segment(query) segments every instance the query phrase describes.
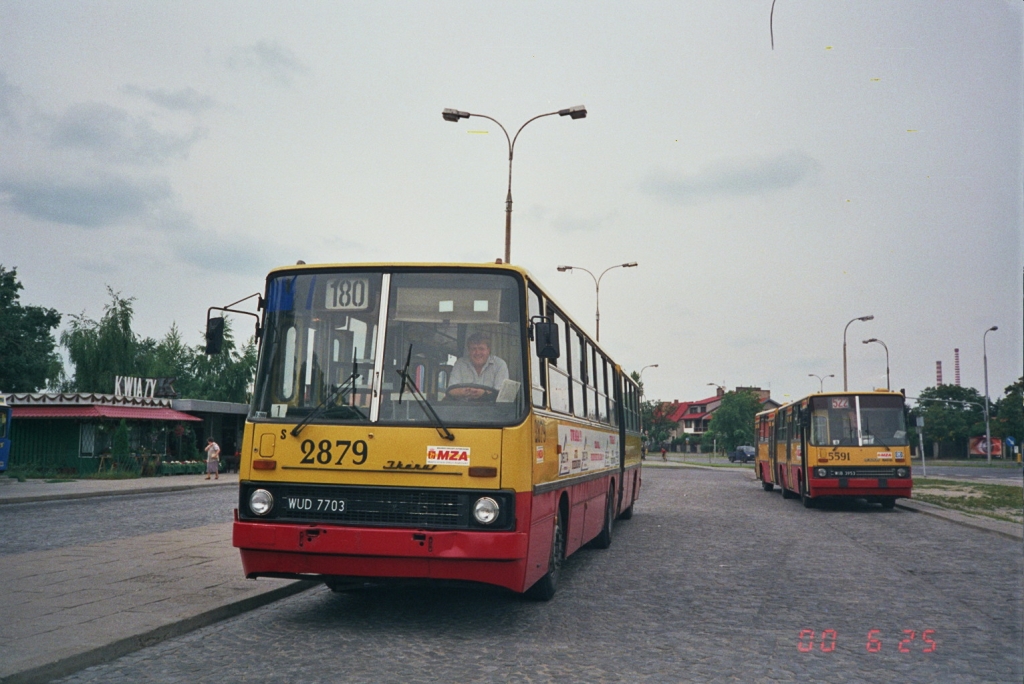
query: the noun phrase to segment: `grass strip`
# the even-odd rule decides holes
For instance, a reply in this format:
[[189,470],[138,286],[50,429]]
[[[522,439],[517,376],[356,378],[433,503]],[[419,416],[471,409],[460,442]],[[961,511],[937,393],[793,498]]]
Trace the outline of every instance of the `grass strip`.
[[953,480],[931,479],[917,479],[914,483],[913,499],[967,513],[977,514],[1001,520],[1020,523],[1024,520],[1024,488],[1014,485],[986,484]]

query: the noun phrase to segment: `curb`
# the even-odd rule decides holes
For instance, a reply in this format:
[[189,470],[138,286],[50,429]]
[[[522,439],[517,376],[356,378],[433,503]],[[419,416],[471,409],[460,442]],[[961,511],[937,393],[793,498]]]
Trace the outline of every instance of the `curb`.
[[43,502],[60,500],[81,499],[111,496],[127,496],[151,493],[161,493],[181,491],[207,487],[220,487],[229,486],[238,487],[238,483],[234,481],[227,481],[223,483],[173,485],[135,489],[113,490],[100,490],[89,492],[73,492],[56,494],[4,497],[0,496],[0,505]]
[[920,502],[908,500],[898,500],[896,504],[897,508],[926,515],[945,520],[958,525],[992,533],[1017,541],[1024,540],[1024,527],[1014,523],[995,520],[990,520]]
[[98,665],[175,637],[181,636],[195,630],[258,608],[317,586],[320,582],[301,580],[279,588],[204,612],[172,624],[163,625],[147,632],[129,637],[59,660],[16,673],[0,680],[4,684],[37,684],[73,674],[91,666]]

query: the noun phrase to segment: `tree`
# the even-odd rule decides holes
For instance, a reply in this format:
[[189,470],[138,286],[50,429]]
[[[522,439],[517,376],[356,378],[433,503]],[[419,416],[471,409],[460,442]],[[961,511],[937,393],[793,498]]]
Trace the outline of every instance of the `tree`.
[[257,360],[257,351],[254,338],[250,338],[242,348],[237,347],[228,321],[225,321],[224,340],[221,353],[214,355],[205,355],[205,345],[198,345],[192,348],[191,361],[178,391],[192,398],[243,403],[247,403],[251,397],[251,386],[254,378]]
[[248,403],[257,360],[255,340],[251,339],[241,348],[237,347],[229,325],[225,325],[223,353],[209,358],[204,352],[204,345],[186,346],[176,325],[158,342],[150,338],[141,338],[132,329],[134,298],[125,298],[108,287],[109,301],[99,322],[90,319],[84,314],[73,316],[70,328],[61,335],[61,342],[67,349],[74,371],[73,377],[63,384],[64,391],[81,392],[113,393],[115,375],[142,377],[173,377],[177,394],[186,398]]
[[651,443],[658,444],[668,442],[672,431],[678,428],[678,423],[668,419],[675,404],[656,401],[644,401],[641,406],[641,414],[644,427],[648,434],[648,439]]
[[1017,381],[1004,389],[1005,396],[999,400],[998,405],[995,409],[990,408],[990,422],[993,435],[1002,438],[1013,436],[1019,444],[1024,438],[1024,376]]
[[967,440],[972,436],[984,434],[984,397],[974,388],[951,385],[940,385],[922,390],[918,399],[918,405],[913,412],[914,416],[920,415],[924,417],[923,438],[929,442],[948,442],[956,444],[958,453],[967,454]]
[[714,411],[707,431],[704,436],[705,440],[716,439],[719,447],[730,452],[740,445],[752,445],[754,438],[754,417],[763,408],[760,399],[756,393],[748,391],[727,392],[722,398],[720,406]]
[[19,291],[24,288],[17,278],[17,268],[7,270],[0,264],[0,391],[11,392],[34,392],[54,383],[59,379],[61,372],[61,360],[57,353],[54,331],[60,324],[61,315],[53,309],[21,305]]
[[61,344],[67,348],[75,374],[64,385],[65,391],[80,392],[112,393],[114,389],[114,376],[141,375],[146,345],[142,343],[131,329],[134,298],[123,298],[108,286],[107,290],[112,300],[105,308],[103,318],[98,322],[88,319],[84,313],[71,316],[70,328],[61,334]]

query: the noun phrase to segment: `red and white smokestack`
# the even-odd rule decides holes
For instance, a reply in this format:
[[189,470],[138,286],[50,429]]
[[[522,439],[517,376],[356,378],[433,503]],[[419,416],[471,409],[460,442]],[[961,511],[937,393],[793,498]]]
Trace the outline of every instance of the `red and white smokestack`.
[[955,359],[955,386],[961,386],[960,372],[959,348],[954,349]]
[[936,385],[940,387],[943,383],[942,378],[942,364],[941,360],[936,361]]

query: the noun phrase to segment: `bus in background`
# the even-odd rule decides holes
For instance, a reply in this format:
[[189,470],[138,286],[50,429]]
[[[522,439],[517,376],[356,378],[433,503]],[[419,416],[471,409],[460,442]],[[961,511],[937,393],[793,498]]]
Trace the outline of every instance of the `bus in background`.
[[0,472],[4,472],[8,469],[11,442],[10,437],[11,428],[12,408],[6,404],[6,399],[4,395],[0,395]]
[[757,414],[754,425],[758,443],[756,471],[764,489],[769,492],[779,485],[785,498],[800,498],[806,507],[812,507],[820,497],[862,497],[888,508],[894,507],[896,498],[911,498],[912,478],[904,396],[894,391],[814,394],[799,401]]
[[[260,354],[240,460],[240,495],[232,534],[247,577],[320,578],[335,591],[381,579],[463,580],[497,585],[544,600],[553,596],[563,559],[588,543],[601,549],[611,544],[614,520],[631,517],[641,484],[639,387],[523,269],[507,265],[298,265],[271,271],[261,300]],[[208,323],[208,349],[217,336],[223,322]]]

